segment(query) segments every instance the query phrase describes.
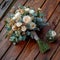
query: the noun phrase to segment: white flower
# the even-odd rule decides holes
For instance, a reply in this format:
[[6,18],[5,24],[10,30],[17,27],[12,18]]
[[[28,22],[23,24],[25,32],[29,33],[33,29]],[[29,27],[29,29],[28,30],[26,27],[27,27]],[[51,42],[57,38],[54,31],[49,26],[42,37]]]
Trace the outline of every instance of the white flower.
[[52,37],[55,37],[56,36],[56,32],[54,31],[52,31]]
[[29,8],[25,8],[25,11],[28,12],[29,12],[30,9]]
[[15,11],[15,13],[19,12],[19,9]]
[[36,11],[33,10],[29,10],[29,13],[32,14]]
[[13,18],[11,19],[14,20],[18,18],[21,18],[21,16],[20,12],[17,12]]
[[30,24],[30,29],[32,29],[36,28],[36,24],[32,22]]
[[16,26],[14,24],[12,27],[13,32],[14,31],[16,30]]
[[16,25],[18,27],[19,27],[23,24],[21,22],[17,22]]
[[22,30],[23,32],[27,30],[26,26],[22,26],[21,28],[21,32]]
[[32,21],[30,20],[32,20],[30,16],[26,15],[28,16],[24,16],[23,19],[24,24],[25,23],[28,23]]

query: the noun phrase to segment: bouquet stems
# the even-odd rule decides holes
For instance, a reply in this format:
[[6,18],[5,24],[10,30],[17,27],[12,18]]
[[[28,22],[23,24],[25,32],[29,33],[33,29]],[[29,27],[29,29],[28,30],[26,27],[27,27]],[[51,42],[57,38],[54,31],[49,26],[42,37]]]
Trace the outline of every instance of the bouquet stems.
[[37,32],[32,32],[33,35],[35,40],[36,40],[37,43],[39,47],[41,53],[45,53],[46,52],[50,49],[47,43],[45,43],[40,39],[36,33]]
[[42,41],[41,40],[41,39],[37,40],[36,41],[39,47],[40,51],[40,52],[44,53],[48,51],[50,49],[47,43],[45,43]]

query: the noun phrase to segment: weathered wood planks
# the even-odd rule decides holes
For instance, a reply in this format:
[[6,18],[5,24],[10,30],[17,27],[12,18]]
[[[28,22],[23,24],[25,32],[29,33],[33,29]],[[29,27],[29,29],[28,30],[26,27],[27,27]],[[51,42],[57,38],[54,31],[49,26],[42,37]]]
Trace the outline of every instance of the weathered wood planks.
[[[41,54],[39,51],[38,45],[37,45],[35,41],[31,39],[28,41],[23,42],[23,41],[19,43],[19,44],[15,46],[10,43],[8,38],[5,39],[5,35],[4,37],[6,30],[7,29],[3,26],[5,25],[4,20],[6,18],[9,13],[3,18],[3,20],[1,20],[0,25],[0,30],[1,34],[0,32],[0,38],[2,37],[2,39],[0,39],[0,53],[0,58],[2,58],[2,60],[16,60],[14,59],[21,60],[50,60],[50,59],[54,60],[54,59],[58,60],[59,58],[60,57],[55,55],[59,55],[59,49],[60,51],[59,46],[60,42],[59,44],[60,39],[59,38],[57,42],[53,44],[49,44],[51,48],[51,50],[45,54]],[[41,7],[43,11],[45,14],[45,16],[47,20],[45,21],[48,21],[52,27],[49,28],[54,29],[56,29],[54,30],[58,33],[60,33],[60,28],[59,30],[60,24],[60,7],[59,0],[54,0],[56,1],[50,0],[27,0],[29,1],[25,0],[24,1],[22,0],[17,0],[19,1],[15,1],[17,2],[13,5],[17,7],[18,3],[21,3],[22,5],[29,6],[32,8],[35,8],[35,10],[39,7]],[[39,33],[41,38],[41,36],[45,36],[45,34],[47,30],[48,29],[50,29],[46,27],[46,28],[43,29],[43,33]],[[42,38],[45,39],[45,38],[46,37]],[[57,49],[57,53],[56,51]]]

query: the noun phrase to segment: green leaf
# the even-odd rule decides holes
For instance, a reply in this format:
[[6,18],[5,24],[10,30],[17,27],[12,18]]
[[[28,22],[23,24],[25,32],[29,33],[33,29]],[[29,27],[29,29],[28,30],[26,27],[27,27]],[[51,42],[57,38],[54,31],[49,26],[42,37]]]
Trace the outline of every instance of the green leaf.
[[26,36],[22,36],[22,40],[25,40],[26,38]]
[[19,38],[20,42],[22,40],[22,36],[20,34]]
[[17,38],[15,36],[11,36],[10,39],[10,41],[15,42],[13,41]]
[[18,8],[24,9],[22,8],[24,8],[23,5],[19,4],[18,3]]

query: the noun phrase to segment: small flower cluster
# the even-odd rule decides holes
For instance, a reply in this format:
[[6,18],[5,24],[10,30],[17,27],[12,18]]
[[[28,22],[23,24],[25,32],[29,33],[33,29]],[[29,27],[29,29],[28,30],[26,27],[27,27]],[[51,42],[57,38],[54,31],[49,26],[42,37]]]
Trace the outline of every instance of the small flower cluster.
[[31,31],[37,31],[35,30],[41,31],[39,30],[48,24],[44,21],[44,17],[43,13],[42,13],[40,8],[38,8],[37,13],[35,10],[28,7],[22,6],[21,5],[14,11],[16,12],[12,13],[12,15],[8,18],[6,20],[7,36],[11,37],[10,38],[10,41],[14,42],[12,43],[17,43],[22,40],[25,40],[27,36],[33,37],[31,33]]
[[57,33],[53,30],[49,30],[46,35],[47,41],[51,42],[55,42],[56,41],[56,37]]

